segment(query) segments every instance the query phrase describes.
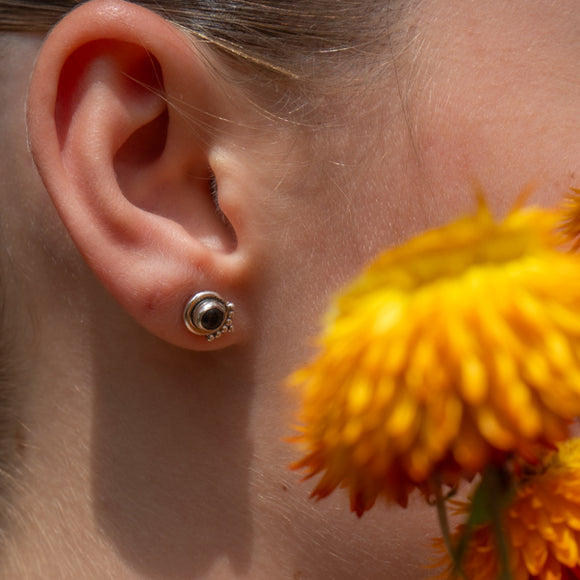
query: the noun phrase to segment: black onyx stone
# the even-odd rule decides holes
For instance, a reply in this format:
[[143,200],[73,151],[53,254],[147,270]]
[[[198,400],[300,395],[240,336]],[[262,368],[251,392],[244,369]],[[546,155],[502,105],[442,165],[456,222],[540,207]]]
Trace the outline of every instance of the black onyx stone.
[[220,309],[216,307],[209,309],[202,314],[200,322],[204,329],[211,331],[219,329],[223,323],[225,318],[225,313]]

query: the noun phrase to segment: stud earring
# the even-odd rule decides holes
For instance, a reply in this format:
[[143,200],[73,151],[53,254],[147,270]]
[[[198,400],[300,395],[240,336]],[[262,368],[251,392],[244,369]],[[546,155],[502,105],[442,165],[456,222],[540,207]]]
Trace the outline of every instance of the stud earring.
[[212,341],[216,338],[220,337],[223,333],[233,331],[232,319],[234,312],[234,304],[225,300],[216,293],[210,291],[206,291],[195,294],[186,304],[183,314],[183,320],[188,330],[197,335],[204,335],[208,341]]

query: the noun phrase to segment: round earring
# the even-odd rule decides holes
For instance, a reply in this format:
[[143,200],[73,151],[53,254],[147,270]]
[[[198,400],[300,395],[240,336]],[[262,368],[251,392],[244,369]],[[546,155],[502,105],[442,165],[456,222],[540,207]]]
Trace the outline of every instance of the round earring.
[[209,342],[219,337],[224,333],[233,331],[232,319],[234,311],[234,304],[225,300],[216,293],[210,291],[206,291],[195,294],[187,303],[183,313],[183,320],[188,330],[197,335],[204,335]]

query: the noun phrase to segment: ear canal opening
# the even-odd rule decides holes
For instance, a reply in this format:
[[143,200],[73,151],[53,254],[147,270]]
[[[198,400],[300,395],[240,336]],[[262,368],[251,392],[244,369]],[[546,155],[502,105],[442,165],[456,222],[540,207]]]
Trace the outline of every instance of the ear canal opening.
[[207,189],[217,215],[222,224],[229,242],[227,245],[228,252],[236,248],[238,242],[236,233],[234,228],[220,206],[218,181],[216,176],[211,167],[208,167],[207,181],[208,183]]
[[209,192],[215,207],[217,213],[223,224],[231,230],[231,233],[234,238],[236,237],[234,228],[229,221],[227,217],[222,210],[219,201],[219,196],[217,179],[211,168],[208,169],[209,173],[208,181],[209,179]]

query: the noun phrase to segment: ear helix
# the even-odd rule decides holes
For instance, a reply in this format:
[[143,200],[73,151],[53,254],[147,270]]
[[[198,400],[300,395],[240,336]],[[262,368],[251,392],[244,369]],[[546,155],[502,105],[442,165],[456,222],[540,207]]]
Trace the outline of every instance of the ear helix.
[[205,336],[208,341],[212,341],[226,332],[233,332],[233,327],[232,320],[234,312],[234,304],[225,300],[219,294],[209,291],[205,291],[196,294],[188,300],[183,313],[183,320],[188,330],[194,334]]

